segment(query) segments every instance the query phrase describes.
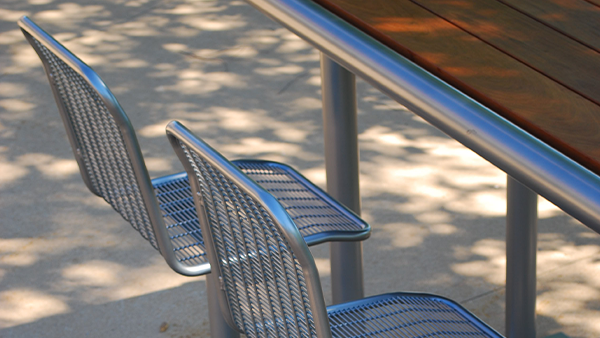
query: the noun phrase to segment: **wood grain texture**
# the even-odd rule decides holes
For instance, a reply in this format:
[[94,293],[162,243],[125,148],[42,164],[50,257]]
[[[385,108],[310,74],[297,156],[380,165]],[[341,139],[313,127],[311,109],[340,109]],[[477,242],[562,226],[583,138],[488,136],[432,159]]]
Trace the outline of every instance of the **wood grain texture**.
[[587,2],[595,5],[600,7],[600,0],[584,0]]
[[600,52],[600,7],[583,0],[564,0],[556,1],[524,0],[498,0],[501,2],[514,8],[522,13],[530,16],[552,28],[581,43]]
[[[457,88],[595,172],[600,173],[600,106],[528,65],[425,8],[409,0],[373,0],[369,1],[355,0],[314,0],[317,2]],[[502,38],[503,31],[495,24],[489,23],[489,30]],[[479,29],[485,28],[485,22],[478,22]],[[523,45],[518,36],[516,42],[505,42]],[[506,10],[523,15],[505,5]],[[592,81],[575,77],[572,81]],[[528,44],[525,43],[521,52],[525,53]],[[506,40],[516,39],[504,34]],[[456,0],[455,3],[470,3],[466,1]],[[519,31],[513,32],[517,34],[527,34]],[[524,22],[525,26],[534,24]],[[579,75],[586,77],[590,74]]]
[[[544,24],[495,0],[412,0],[416,3],[449,22],[525,64],[533,68],[561,84],[600,105],[600,54]],[[600,15],[597,19],[600,25]]]

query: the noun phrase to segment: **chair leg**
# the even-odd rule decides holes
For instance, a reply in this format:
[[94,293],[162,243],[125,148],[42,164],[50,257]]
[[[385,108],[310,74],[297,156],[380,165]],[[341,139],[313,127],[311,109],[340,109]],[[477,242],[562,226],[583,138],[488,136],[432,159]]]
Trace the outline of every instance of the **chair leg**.
[[207,294],[209,310],[210,330],[212,338],[240,338],[240,333],[229,326],[223,317],[218,301],[217,296],[219,289],[218,282],[213,274],[210,273],[206,275]]

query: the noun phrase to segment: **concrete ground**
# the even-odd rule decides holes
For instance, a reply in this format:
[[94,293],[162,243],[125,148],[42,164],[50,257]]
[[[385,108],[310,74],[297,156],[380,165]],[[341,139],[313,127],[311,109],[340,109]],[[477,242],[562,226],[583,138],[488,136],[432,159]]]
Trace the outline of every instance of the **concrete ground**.
[[[164,135],[164,125],[177,118],[229,158],[260,158],[287,162],[324,187],[324,172],[318,52],[241,0],[78,0],[2,0],[0,10],[0,337],[209,337],[204,279],[178,276],[167,267],[160,255],[102,200],[90,194],[82,182],[40,62],[20,32],[15,22],[26,13],[96,70],[117,96],[134,124],[152,177],[182,170]],[[373,236],[364,243],[366,295],[403,290],[433,292],[455,299],[498,330],[504,332],[505,232],[505,175],[364,82],[358,81],[362,204],[364,218],[373,225]],[[562,332],[570,337],[600,337],[600,237],[544,200],[540,200],[538,275],[538,338]],[[313,249],[329,304],[330,298],[328,247],[324,244]]]

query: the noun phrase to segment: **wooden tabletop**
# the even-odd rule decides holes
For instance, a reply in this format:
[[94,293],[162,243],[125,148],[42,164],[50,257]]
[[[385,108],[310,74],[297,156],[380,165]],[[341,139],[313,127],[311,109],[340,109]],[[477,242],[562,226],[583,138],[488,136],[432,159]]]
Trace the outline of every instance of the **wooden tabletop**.
[[315,1],[486,106],[503,116],[589,169],[600,175],[600,0],[319,0]]

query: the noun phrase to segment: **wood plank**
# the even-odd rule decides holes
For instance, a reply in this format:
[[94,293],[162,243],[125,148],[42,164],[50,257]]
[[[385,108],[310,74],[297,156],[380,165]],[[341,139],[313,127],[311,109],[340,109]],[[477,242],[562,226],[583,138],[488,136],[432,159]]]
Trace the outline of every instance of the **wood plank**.
[[524,64],[433,14],[420,6],[407,0],[373,0],[369,1],[355,0],[314,0],[322,5],[415,62],[452,85],[515,123],[600,175],[600,107]]
[[538,0],[498,0],[540,21],[591,48],[600,51],[600,6],[595,5],[583,0],[540,1]]
[[454,0],[414,0],[414,2],[469,33],[484,41],[553,79],[596,103],[600,105],[600,53],[593,50],[528,16],[495,0],[463,0],[459,2]]
[[600,6],[600,0],[585,0],[588,2],[597,6]]

